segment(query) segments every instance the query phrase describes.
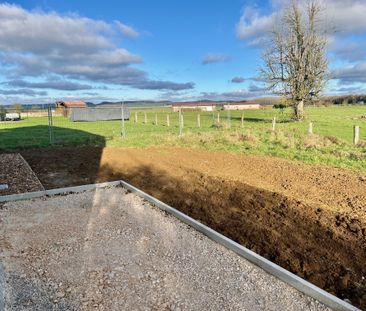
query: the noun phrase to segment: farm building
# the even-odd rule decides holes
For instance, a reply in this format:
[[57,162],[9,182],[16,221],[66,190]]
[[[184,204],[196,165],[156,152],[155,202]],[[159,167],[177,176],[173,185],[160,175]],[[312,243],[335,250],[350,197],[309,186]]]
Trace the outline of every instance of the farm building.
[[81,101],[67,101],[69,102],[63,101],[57,101],[56,104],[56,113],[62,115],[66,117],[70,115],[70,112],[71,108],[86,108],[87,106],[87,104],[85,102]]
[[183,111],[214,111],[216,108],[216,104],[211,102],[183,102],[179,103],[174,103],[172,104],[172,108],[174,112]]
[[261,107],[261,105],[257,103],[253,102],[233,102],[229,103],[225,103],[223,106],[223,109],[226,110],[239,110],[256,109],[260,109]]
[[99,121],[118,120],[122,120],[122,116],[125,120],[129,120],[130,114],[128,107],[124,106],[122,111],[121,107],[86,108],[72,108],[70,116],[71,121]]

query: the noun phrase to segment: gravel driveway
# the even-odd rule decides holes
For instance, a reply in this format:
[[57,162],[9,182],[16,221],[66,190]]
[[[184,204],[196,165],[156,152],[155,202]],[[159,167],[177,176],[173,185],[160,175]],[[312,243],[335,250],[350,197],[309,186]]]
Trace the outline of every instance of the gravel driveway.
[[234,253],[219,245],[162,211],[122,188],[109,188],[68,195],[7,203],[0,208],[0,275],[3,269],[3,281],[0,276],[0,309],[3,284],[6,310],[252,310],[328,310],[325,306],[295,290]]

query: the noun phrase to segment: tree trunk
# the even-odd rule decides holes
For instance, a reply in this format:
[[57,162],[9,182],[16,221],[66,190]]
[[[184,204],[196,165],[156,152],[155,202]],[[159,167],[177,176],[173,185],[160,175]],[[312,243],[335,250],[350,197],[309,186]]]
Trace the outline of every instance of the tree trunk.
[[295,119],[298,120],[302,120],[304,117],[304,101],[302,100],[298,100],[295,104]]

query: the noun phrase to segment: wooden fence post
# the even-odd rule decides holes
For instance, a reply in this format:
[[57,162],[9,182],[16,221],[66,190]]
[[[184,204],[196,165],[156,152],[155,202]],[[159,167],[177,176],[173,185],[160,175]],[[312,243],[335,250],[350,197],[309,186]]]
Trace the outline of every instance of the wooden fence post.
[[313,133],[313,124],[311,121],[309,124],[308,130],[308,134],[312,135]]
[[156,113],[155,116],[155,125],[158,125],[158,117]]
[[244,126],[244,112],[242,112],[241,119],[241,128],[245,127]]
[[145,111],[144,116],[144,124],[147,124],[147,114]]
[[138,121],[138,116],[136,111],[135,113],[135,123],[139,122]]
[[276,125],[276,117],[273,117],[272,122],[272,131],[275,131]]
[[200,114],[198,114],[197,117],[197,125],[199,129],[201,126]]
[[217,123],[220,123],[220,114],[218,111],[217,118]]
[[169,128],[170,126],[170,118],[169,114],[167,114],[166,119],[166,123]]
[[359,131],[360,127],[357,125],[355,125],[354,128],[354,143],[356,146],[359,142]]

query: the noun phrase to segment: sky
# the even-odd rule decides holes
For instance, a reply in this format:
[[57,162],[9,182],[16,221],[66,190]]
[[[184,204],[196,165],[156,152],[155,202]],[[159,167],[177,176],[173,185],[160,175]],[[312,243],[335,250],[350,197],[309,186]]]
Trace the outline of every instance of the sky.
[[[270,0],[266,1],[244,0],[186,1],[150,0],[120,1],[116,0],[86,1],[27,0],[12,2],[0,2],[0,104],[22,103],[27,104],[37,104],[53,102],[57,100],[84,100],[96,103],[107,100],[113,101],[130,100],[164,100],[183,101],[209,99],[216,100],[241,100],[270,95],[265,86],[258,78],[265,38],[278,16],[288,4],[288,0]],[[330,80],[323,94],[332,95],[366,92],[366,21],[364,14],[366,7],[366,0],[322,0],[323,21],[329,31],[327,35],[329,40],[328,51]],[[301,6],[304,0],[298,0]]]

